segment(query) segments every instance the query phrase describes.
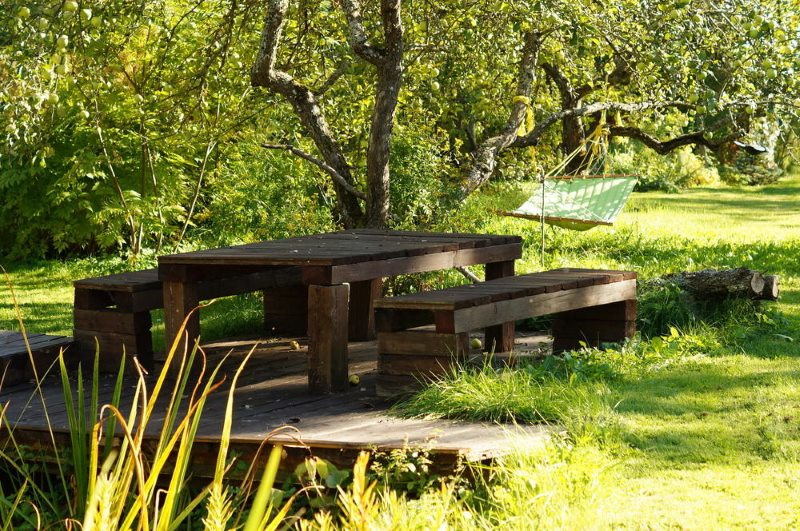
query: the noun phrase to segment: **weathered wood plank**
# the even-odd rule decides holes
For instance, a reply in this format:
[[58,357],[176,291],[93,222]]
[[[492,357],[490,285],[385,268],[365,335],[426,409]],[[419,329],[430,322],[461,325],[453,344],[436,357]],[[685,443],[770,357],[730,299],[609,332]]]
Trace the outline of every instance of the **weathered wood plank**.
[[72,282],[75,288],[106,291],[126,291],[130,292],[141,291],[156,290],[161,289],[161,283],[158,277],[158,269],[149,269],[138,271],[121,273],[83,279]]
[[375,308],[375,314],[376,330],[379,332],[390,332],[409,329],[434,323],[434,315],[431,311],[425,310],[409,310],[385,308]]
[[83,310],[77,308],[73,310],[73,319],[74,327],[81,330],[103,332],[130,334],[135,334],[149,332],[152,325],[152,321],[149,312],[141,312],[131,313],[105,309],[101,310]]
[[309,346],[309,391],[320,393],[346,390],[348,385],[347,341],[349,284],[330,286],[309,285],[309,320],[308,324]]
[[451,356],[455,358],[462,358],[470,353],[469,334],[442,334],[427,330],[408,330],[399,332],[379,332],[378,337],[378,353],[383,354],[404,354],[418,356],[426,355],[433,356]]
[[561,291],[494,303],[479,307],[467,308],[454,311],[455,332],[466,332],[489,325],[577,309],[589,306],[593,306],[632,299],[636,298],[636,280],[627,280],[620,282],[574,289],[567,291]]

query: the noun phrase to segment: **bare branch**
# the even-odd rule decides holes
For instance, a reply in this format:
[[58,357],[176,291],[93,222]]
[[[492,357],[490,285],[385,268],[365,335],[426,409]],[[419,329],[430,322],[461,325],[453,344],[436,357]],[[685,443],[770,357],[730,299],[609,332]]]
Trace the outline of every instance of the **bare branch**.
[[342,0],[341,5],[346,17],[348,25],[348,40],[355,53],[365,60],[376,65],[380,64],[384,59],[384,51],[370,44],[366,35],[363,24],[363,18],[361,12],[361,6],[359,0]]
[[502,151],[513,144],[517,138],[517,133],[524,120],[529,105],[539,53],[543,39],[542,34],[534,32],[527,32],[524,36],[525,42],[518,70],[517,86],[513,105],[509,118],[500,133],[483,141],[474,152],[474,161],[469,171],[462,189],[463,193],[468,194],[478,188],[490,178],[497,165],[497,158]]
[[266,149],[275,149],[288,151],[297,156],[317,166],[331,176],[336,183],[348,192],[359,199],[366,200],[366,194],[355,188],[349,183],[331,166],[326,163],[322,160],[300,149],[288,144],[270,144],[262,143],[260,146]]
[[454,268],[461,273],[464,277],[468,279],[474,284],[478,284],[483,281],[478,276],[473,273],[467,268],[462,266],[457,266],[459,267]]
[[514,147],[536,146],[547,129],[560,120],[567,116],[585,116],[604,111],[615,111],[631,113],[668,108],[673,107],[687,110],[693,106],[681,101],[667,101],[662,102],[623,103],[619,102],[598,102],[576,108],[566,109],[552,114],[543,120],[530,132],[524,136],[516,138],[512,145]]
[[715,142],[710,141],[705,138],[706,130],[703,130],[685,134],[663,141],[650,134],[645,132],[638,128],[629,126],[612,126],[610,129],[610,136],[633,138],[640,141],[645,145],[651,149],[662,155],[670,152],[680,147],[688,145],[703,145],[713,150],[717,150],[721,146],[743,136],[741,132],[734,132],[722,139]]

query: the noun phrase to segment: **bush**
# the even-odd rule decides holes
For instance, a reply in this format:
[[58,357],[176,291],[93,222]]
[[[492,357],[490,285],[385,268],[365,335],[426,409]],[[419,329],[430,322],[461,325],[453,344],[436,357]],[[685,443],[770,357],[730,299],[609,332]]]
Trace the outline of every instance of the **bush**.
[[631,174],[639,176],[639,182],[637,186],[638,191],[656,190],[675,192],[688,187],[714,184],[720,182],[720,175],[713,162],[708,157],[694,153],[688,147],[680,149],[667,155],[660,155],[649,149],[626,141],[617,141],[616,149],[611,152],[608,164],[609,172],[617,174]]

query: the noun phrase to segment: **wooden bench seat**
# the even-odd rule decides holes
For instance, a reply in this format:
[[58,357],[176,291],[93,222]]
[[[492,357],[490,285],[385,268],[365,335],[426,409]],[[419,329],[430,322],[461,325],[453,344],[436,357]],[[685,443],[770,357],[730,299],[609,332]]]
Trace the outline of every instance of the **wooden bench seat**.
[[380,299],[375,303],[378,338],[379,366],[378,391],[383,397],[414,390],[421,377],[444,373],[471,354],[469,336],[470,331],[486,329],[485,348],[490,351],[507,352],[513,348],[515,321],[554,313],[552,331],[554,338],[553,350],[558,352],[579,347],[581,341],[597,347],[601,342],[620,341],[635,334],[636,300],[636,272],[581,269],[558,269],[552,271],[500,278],[476,284],[420,293]]
[[[27,334],[27,343],[20,332],[0,330],[0,389],[32,380],[36,374],[40,379],[56,360],[60,351],[68,349],[73,343],[72,337],[56,336],[41,334]],[[30,346],[30,354],[27,350]],[[35,373],[32,361],[35,366]]]
[[[96,349],[95,340],[100,344],[100,370],[116,372],[123,355],[136,356],[145,368],[152,369],[153,362],[152,323],[151,310],[163,308],[163,285],[156,268],[83,279],[74,282],[74,326],[73,335],[82,360],[92,360]],[[301,282],[301,271],[297,268],[286,267],[273,269],[257,268],[244,268],[217,278],[207,279],[197,283],[200,300],[264,290],[298,289],[285,286],[299,286]]]

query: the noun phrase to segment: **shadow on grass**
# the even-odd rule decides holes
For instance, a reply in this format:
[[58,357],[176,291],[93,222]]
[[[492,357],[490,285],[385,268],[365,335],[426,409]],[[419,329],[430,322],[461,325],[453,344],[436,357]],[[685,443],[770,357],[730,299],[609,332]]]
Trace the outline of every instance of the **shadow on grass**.
[[566,255],[580,256],[583,261],[590,260],[594,256],[606,261],[612,261],[650,276],[689,269],[746,267],[772,274],[800,276],[800,233],[796,241],[747,243],[717,241],[712,243],[700,242],[688,238],[681,240],[673,238],[651,238],[630,227],[621,228],[614,232],[590,238],[557,232],[549,244],[552,249],[557,249],[559,254],[553,257],[557,260]]
[[756,459],[795,458],[800,447],[800,417],[798,413],[800,394],[793,382],[800,380],[800,368],[789,368],[785,362],[780,369],[765,370],[770,362],[738,356],[721,360],[710,360],[697,364],[689,364],[673,371],[655,374],[623,386],[618,391],[619,404],[616,411],[624,418],[621,436],[628,445],[645,453],[650,461],[687,465],[712,462],[720,464],[746,463]]

